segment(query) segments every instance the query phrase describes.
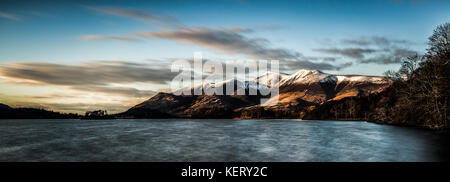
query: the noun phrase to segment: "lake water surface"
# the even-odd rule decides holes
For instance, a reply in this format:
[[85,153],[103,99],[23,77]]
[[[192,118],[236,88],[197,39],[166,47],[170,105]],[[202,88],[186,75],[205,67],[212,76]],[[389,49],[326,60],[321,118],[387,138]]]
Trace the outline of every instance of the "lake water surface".
[[173,119],[71,120],[45,119],[47,120],[0,120],[0,161],[362,161],[440,161],[448,159],[446,140],[448,134],[419,129],[376,124],[364,122],[334,121],[270,120],[236,120],[226,119],[222,120],[202,119]]

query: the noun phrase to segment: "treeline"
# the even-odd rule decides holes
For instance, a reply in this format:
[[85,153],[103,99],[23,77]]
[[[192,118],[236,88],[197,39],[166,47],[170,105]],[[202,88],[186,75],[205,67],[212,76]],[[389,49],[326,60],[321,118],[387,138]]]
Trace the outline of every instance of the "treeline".
[[115,116],[113,115],[109,115],[106,110],[96,110],[92,111],[86,111],[84,116],[80,119],[88,119],[92,120],[103,119],[115,119]]
[[312,120],[310,119],[325,120],[369,120],[370,110],[376,107],[373,101],[377,99],[376,95],[372,95],[368,97],[361,96],[355,97],[349,97],[338,100],[329,101],[318,106],[313,106],[310,111],[306,112],[302,118],[303,119]]
[[238,118],[241,119],[295,119],[302,118],[305,114],[308,111],[309,107],[296,105],[286,104],[287,105],[263,106],[253,106],[244,108],[236,111],[237,114],[238,112]]
[[46,110],[42,109],[30,108],[12,108],[4,106],[6,107],[0,107],[0,119],[77,119],[81,117],[80,115],[76,114],[69,113],[69,114],[51,111]]

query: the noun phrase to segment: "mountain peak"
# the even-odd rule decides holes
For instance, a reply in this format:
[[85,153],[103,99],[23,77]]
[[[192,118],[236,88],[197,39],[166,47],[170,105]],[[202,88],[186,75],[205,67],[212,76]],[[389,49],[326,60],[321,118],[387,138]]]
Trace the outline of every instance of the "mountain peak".
[[318,70],[314,70],[302,69],[293,74],[280,81],[280,85],[289,85],[295,83],[307,83],[318,82],[323,79],[330,75],[325,73],[324,73]]
[[299,75],[304,76],[312,74],[324,74],[322,71],[318,70],[312,70],[304,69],[300,69],[300,70],[293,74],[294,75]]

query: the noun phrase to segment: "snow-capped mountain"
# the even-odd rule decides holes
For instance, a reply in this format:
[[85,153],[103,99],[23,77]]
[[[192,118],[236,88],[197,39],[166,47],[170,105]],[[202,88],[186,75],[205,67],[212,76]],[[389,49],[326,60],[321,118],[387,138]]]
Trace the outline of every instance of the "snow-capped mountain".
[[279,87],[286,86],[294,84],[300,84],[319,83],[323,83],[332,82],[336,83],[347,82],[355,82],[362,83],[366,82],[380,84],[384,84],[392,82],[389,78],[378,76],[351,75],[336,75],[324,73],[318,70],[308,70],[302,69],[295,73],[285,77],[279,81]]
[[317,82],[318,82],[326,78],[331,75],[329,75],[317,70],[308,70],[302,69],[297,72],[288,76],[287,76],[280,81],[279,83],[280,87],[282,85],[288,85],[301,83],[302,84]]
[[304,101],[311,102],[319,104],[331,100],[338,100],[346,97],[362,95],[366,95],[379,92],[390,86],[392,82],[392,80],[388,78],[380,76],[347,75],[337,75],[329,74],[316,70],[306,70],[302,69],[297,72],[286,77],[280,80],[279,84],[274,86],[279,87],[279,95],[278,99],[271,99],[262,105],[284,104],[282,103],[296,104],[301,103]]
[[[280,73],[269,72],[251,81],[242,81],[234,79],[227,80],[214,83],[204,83],[191,87],[183,88],[176,91],[186,91],[192,93],[179,95],[172,93],[160,93],[142,103],[137,105],[125,112],[117,115],[124,117],[222,117],[234,117],[235,110],[257,105],[266,106],[270,105],[278,107],[278,111],[284,112],[289,111],[291,107],[303,107],[320,104],[332,100],[338,100],[346,97],[357,96],[362,96],[383,91],[386,88],[390,86],[392,82],[389,78],[378,76],[346,75],[337,75],[329,74],[316,70],[305,70],[303,69],[291,75]],[[274,97],[268,100],[264,103],[260,103],[261,98],[267,98],[267,96],[260,95],[258,91],[266,90],[269,89],[279,89],[278,97]],[[225,95],[205,94],[206,93],[212,93],[212,89],[222,89]],[[234,95],[226,95],[226,88],[232,88]],[[204,93],[199,95],[193,95],[197,89],[198,93]],[[252,91],[258,94],[248,94]],[[203,92],[198,92],[202,88]],[[245,94],[236,94],[240,92]]]

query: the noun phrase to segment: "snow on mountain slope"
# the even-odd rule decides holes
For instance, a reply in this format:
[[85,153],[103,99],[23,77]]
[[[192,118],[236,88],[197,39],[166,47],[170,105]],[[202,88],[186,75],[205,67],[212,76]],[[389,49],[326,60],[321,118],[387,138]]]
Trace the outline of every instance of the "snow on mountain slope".
[[258,83],[266,85],[270,87],[271,87],[277,84],[280,80],[284,79],[289,76],[288,74],[272,72],[267,72],[267,73],[261,76],[260,76],[253,80],[254,81]]
[[329,76],[331,75],[322,72],[318,70],[310,70],[302,69],[297,72],[286,77],[281,80],[280,80],[279,84],[280,86],[284,85],[288,85],[300,83],[303,84],[319,82],[319,81],[323,80]]
[[301,84],[320,83],[333,82],[337,84],[344,82],[365,82],[377,84],[384,84],[389,83],[393,81],[388,78],[380,76],[375,76],[353,75],[336,75],[324,73],[318,70],[307,70],[303,69],[291,75],[287,76],[280,80],[279,85],[280,87],[295,84]]
[[297,72],[290,75],[282,73],[269,72],[251,81],[242,81],[235,79],[231,79],[214,83],[205,83],[196,85],[193,87],[187,87],[177,90],[176,92],[184,91],[184,93],[188,92],[195,93],[203,93],[199,90],[201,89],[205,92],[211,93],[215,90],[212,89],[220,89],[229,88],[234,83],[237,90],[241,89],[246,90],[266,90],[275,87],[279,87],[281,92],[300,92],[309,91],[309,94],[319,94],[323,92],[329,93],[332,92],[336,92],[336,95],[340,95],[337,92],[350,90],[368,90],[369,94],[372,91],[381,89],[375,88],[379,85],[388,85],[393,81],[388,78],[380,76],[347,75],[337,75],[329,74],[316,70],[310,70],[302,69]]
[[316,103],[322,103],[332,99],[340,99],[346,97],[362,95],[367,95],[371,93],[376,93],[381,91],[388,87],[393,82],[389,78],[378,76],[348,75],[337,75],[329,74],[316,70],[308,70],[302,69],[295,73],[284,78],[278,83],[279,93],[279,99],[271,99],[264,104],[274,104],[275,102],[282,103],[296,103],[301,100]]
[[345,81],[352,82],[369,82],[373,83],[382,84],[387,83],[391,81],[389,78],[377,76],[372,76],[354,75],[336,75],[338,83],[341,82]]
[[235,79],[230,79],[228,80],[222,81],[214,83],[207,83],[199,84],[193,87],[185,87],[175,91],[174,93],[181,92],[186,92],[195,91],[192,93],[201,93],[200,89],[204,91],[202,92],[212,93],[215,89],[219,89],[219,90],[233,87],[233,83],[236,88],[232,90],[266,90],[270,89],[270,87],[264,84],[259,83],[255,81],[242,81]]

